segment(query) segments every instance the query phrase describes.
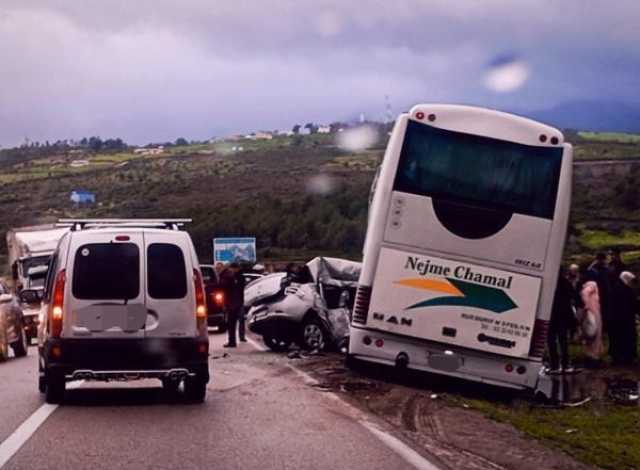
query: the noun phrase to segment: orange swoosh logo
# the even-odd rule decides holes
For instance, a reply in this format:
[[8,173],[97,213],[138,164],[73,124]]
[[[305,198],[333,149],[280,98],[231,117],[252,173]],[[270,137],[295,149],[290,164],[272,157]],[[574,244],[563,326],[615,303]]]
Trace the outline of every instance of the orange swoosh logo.
[[462,297],[465,295],[452,284],[445,280],[428,279],[418,278],[407,278],[395,282],[394,284],[402,285],[403,286],[425,290],[435,291],[456,296]]

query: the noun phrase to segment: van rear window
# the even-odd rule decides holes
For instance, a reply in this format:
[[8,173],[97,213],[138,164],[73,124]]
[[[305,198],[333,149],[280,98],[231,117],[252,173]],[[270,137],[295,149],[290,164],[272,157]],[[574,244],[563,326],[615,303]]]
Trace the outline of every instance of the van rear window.
[[138,245],[131,243],[97,243],[83,245],[77,251],[75,256],[72,289],[74,297],[78,299],[95,300],[129,300],[138,297],[140,288],[140,255]]
[[148,246],[147,253],[148,291],[151,297],[157,299],[183,299],[187,294],[187,284],[186,267],[183,253],[180,247],[172,244],[160,243],[153,243]]

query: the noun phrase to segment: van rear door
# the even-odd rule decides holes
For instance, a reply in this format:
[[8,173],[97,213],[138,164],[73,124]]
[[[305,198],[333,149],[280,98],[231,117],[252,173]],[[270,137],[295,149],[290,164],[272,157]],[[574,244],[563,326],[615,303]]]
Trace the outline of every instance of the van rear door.
[[144,246],[142,234],[133,232],[122,233],[97,231],[91,233],[89,237],[82,233],[72,238],[67,269],[67,281],[70,285],[69,305],[65,307],[67,317],[64,322],[64,335],[75,337],[125,338],[144,337],[144,328],[147,314],[144,300],[145,294],[145,283],[143,267],[144,255]]
[[193,337],[196,333],[194,281],[193,265],[190,255],[190,242],[183,232],[168,231],[144,232],[146,267],[146,285],[147,289],[146,304],[148,314],[145,332],[146,337],[164,338],[175,337]]

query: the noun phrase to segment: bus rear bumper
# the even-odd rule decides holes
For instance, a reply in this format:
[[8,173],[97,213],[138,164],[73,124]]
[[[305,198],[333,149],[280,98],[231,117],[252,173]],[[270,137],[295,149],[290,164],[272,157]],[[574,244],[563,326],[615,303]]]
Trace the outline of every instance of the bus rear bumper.
[[358,360],[438,374],[519,390],[535,389],[542,364],[538,361],[487,354],[439,343],[394,335],[373,330],[358,328],[352,325],[350,333],[349,352],[350,357]]

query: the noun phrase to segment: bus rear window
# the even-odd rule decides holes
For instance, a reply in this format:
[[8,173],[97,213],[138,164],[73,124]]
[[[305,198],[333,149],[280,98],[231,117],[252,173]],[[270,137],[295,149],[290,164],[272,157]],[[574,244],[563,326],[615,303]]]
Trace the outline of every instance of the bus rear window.
[[187,281],[185,260],[182,250],[176,245],[164,243],[154,243],[149,245],[147,252],[148,290],[150,297],[157,299],[183,299],[187,294]]
[[558,187],[563,148],[556,147],[542,147],[525,145],[496,139],[440,129],[413,121],[409,121],[402,149],[394,186],[395,190],[473,206],[549,219],[553,218]]
[[82,245],[77,251],[75,256],[72,288],[74,297],[78,299],[95,300],[130,300],[138,297],[140,281],[140,253],[137,245],[132,243],[98,243]]

